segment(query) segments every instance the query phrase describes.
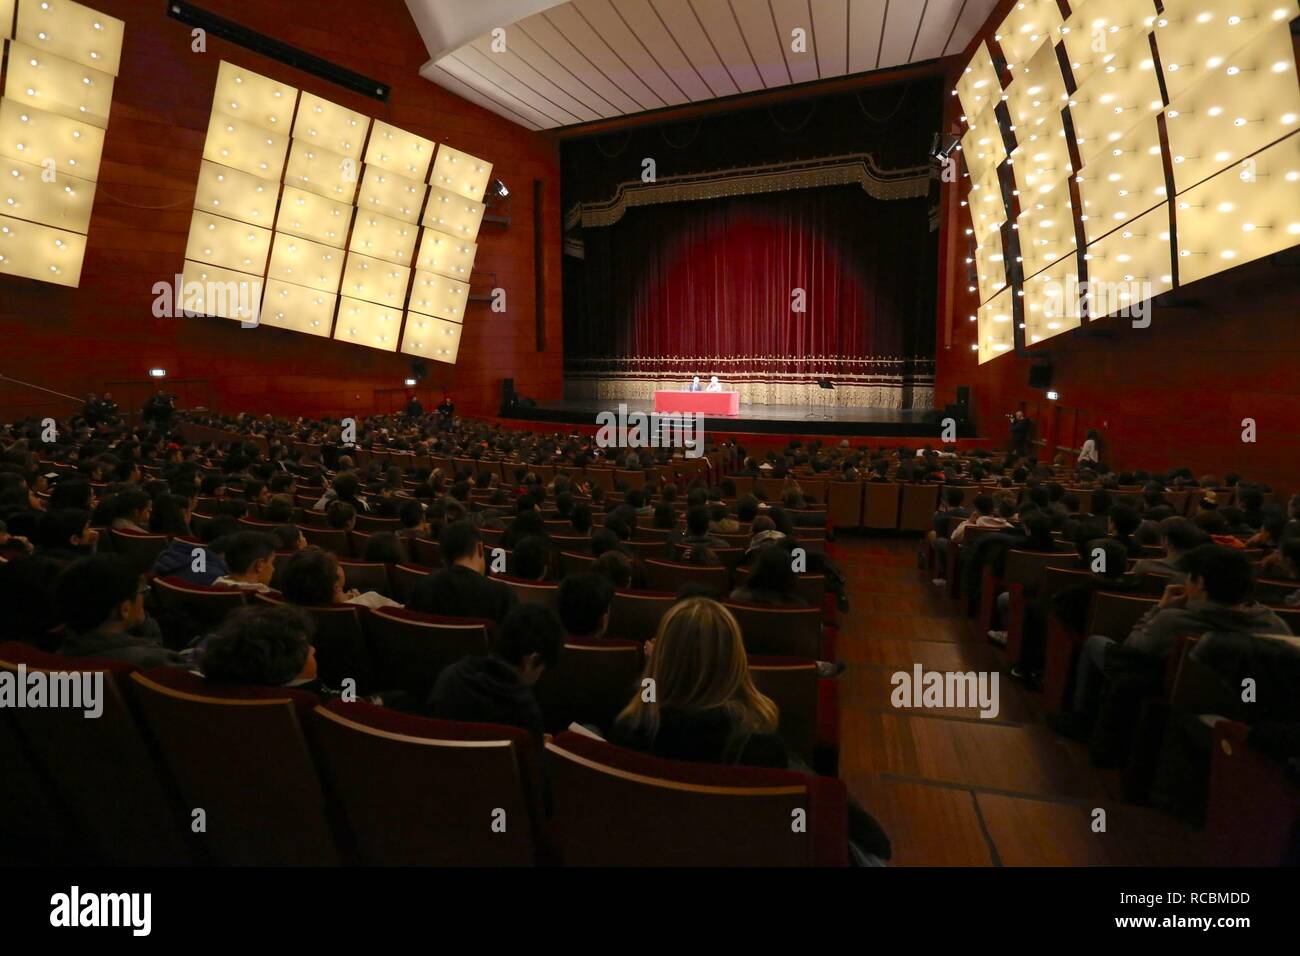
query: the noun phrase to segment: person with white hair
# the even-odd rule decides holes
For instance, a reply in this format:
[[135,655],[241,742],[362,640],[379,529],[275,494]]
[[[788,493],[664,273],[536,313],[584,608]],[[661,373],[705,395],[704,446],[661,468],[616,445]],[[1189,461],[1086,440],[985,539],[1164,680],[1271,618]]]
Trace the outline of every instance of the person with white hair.
[[718,377],[715,375],[711,377],[709,384],[706,389],[707,392],[722,392],[722,387]]

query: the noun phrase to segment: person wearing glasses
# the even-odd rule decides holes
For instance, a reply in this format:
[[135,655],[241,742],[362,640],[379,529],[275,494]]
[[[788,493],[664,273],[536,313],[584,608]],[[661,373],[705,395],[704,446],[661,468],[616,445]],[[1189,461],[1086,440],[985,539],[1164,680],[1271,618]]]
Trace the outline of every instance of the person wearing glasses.
[[65,628],[65,638],[58,652],[66,656],[118,660],[146,668],[162,665],[185,665],[188,655],[165,648],[158,624],[144,609],[144,596],[148,590],[132,561],[123,555],[103,554],[83,558],[70,565],[57,580],[55,587],[55,603]]

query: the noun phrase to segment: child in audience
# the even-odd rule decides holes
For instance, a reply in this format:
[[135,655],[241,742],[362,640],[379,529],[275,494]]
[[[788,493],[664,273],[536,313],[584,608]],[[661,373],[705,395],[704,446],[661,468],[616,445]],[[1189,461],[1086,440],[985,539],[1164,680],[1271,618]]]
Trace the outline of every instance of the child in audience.
[[81,558],[63,571],[56,584],[55,597],[60,616],[65,625],[65,636],[58,653],[71,657],[105,658],[134,664],[142,668],[183,663],[188,658],[164,647],[160,629],[145,611],[144,596],[148,590],[132,562],[122,555],[106,554]]

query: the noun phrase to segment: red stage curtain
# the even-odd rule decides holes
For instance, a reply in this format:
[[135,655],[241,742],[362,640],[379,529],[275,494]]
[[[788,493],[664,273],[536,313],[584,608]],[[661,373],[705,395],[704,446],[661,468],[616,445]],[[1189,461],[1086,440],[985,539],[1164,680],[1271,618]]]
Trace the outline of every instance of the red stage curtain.
[[[847,383],[908,386],[933,382],[935,234],[930,232],[926,199],[877,201],[855,185],[632,208],[616,225],[582,230],[586,260],[566,266],[566,372],[578,376],[616,375],[677,380],[696,374],[717,374],[750,381],[793,381],[825,376]],[[804,290],[804,312],[796,311],[796,290]]]

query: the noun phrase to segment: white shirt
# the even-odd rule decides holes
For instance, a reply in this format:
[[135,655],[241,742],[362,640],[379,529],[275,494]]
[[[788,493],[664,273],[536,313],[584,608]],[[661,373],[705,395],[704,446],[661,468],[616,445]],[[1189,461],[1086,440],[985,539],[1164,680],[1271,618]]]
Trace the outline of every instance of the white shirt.
[[1078,459],[1079,462],[1088,461],[1098,463],[1099,459],[1096,446],[1096,442],[1092,439],[1088,439],[1084,443],[1081,449]]

